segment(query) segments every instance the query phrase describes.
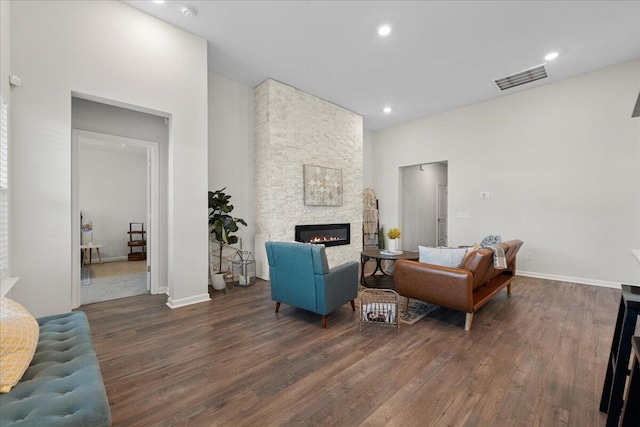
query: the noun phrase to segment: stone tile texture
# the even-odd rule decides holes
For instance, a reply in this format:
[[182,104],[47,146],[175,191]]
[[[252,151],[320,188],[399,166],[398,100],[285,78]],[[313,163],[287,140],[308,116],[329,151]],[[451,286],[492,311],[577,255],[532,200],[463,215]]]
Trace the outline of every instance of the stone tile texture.
[[[361,116],[334,104],[269,78],[255,89],[255,208],[256,234],[268,235],[270,241],[294,241],[294,226],[301,224],[351,223],[351,244],[326,248],[329,265],[333,267],[349,261],[358,261],[362,245],[363,142],[363,120]],[[305,206],[304,201],[303,164],[342,169],[343,206]]]

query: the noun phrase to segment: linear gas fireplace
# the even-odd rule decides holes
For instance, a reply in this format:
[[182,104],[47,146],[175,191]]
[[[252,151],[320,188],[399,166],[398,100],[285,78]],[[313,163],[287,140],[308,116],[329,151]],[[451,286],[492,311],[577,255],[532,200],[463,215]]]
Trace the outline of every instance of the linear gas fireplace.
[[297,242],[318,244],[323,244],[326,246],[333,246],[346,245],[350,244],[350,224],[346,223],[342,224],[331,224],[309,225],[295,225],[295,239]]

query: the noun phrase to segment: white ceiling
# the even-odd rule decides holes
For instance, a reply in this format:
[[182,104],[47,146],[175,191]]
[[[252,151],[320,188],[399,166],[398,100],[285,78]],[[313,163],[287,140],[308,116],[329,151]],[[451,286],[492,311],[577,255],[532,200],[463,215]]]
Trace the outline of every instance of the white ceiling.
[[[208,40],[209,71],[253,88],[269,77],[362,114],[366,129],[376,130],[425,116],[524,90],[640,57],[640,1],[268,1],[217,1],[169,0],[162,4],[146,1],[123,1],[128,4]],[[550,78],[501,92],[492,80],[544,63],[544,55],[556,50],[560,57],[546,63]],[[392,34],[384,39],[377,34],[377,27],[384,23],[392,26]],[[193,6],[198,15],[188,20],[180,11],[183,5]],[[394,109],[389,115],[382,112],[386,104]]]

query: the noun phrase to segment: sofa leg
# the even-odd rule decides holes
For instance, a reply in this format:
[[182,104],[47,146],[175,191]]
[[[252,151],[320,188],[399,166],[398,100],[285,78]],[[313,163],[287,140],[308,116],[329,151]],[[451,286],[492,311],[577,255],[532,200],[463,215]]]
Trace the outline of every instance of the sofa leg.
[[351,300],[350,302],[352,307],[352,309],[355,313],[355,300]]
[[474,313],[466,313],[465,326],[464,328],[467,332],[471,330],[472,320],[473,322],[473,317]]
[[409,297],[407,297],[405,298],[404,307],[404,312],[407,313],[409,308]]
[[325,330],[327,327],[327,317],[326,315],[322,315],[322,325]]
[[511,295],[512,291],[512,283],[509,283],[507,286],[507,291],[508,295]]
[[281,303],[280,302],[276,302],[276,305],[275,312],[278,313],[280,306]]

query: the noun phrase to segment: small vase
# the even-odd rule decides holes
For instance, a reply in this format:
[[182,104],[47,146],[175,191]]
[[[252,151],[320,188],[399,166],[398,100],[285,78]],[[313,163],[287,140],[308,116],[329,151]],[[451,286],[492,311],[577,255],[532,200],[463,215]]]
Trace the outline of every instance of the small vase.
[[389,251],[396,251],[397,249],[397,239],[389,239],[389,243],[388,248]]

